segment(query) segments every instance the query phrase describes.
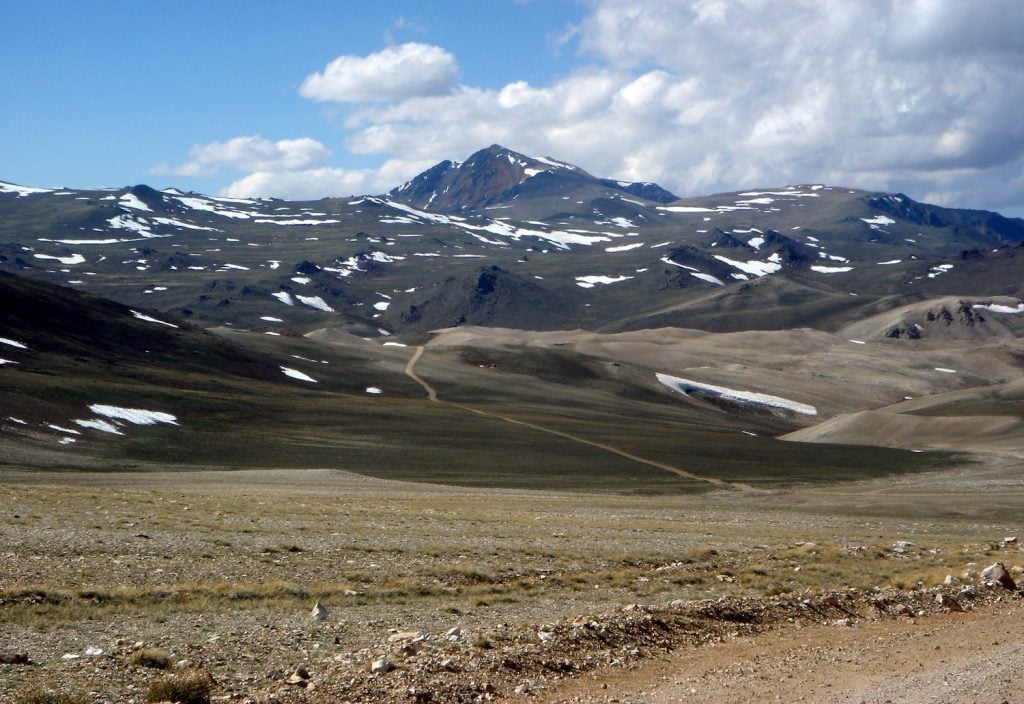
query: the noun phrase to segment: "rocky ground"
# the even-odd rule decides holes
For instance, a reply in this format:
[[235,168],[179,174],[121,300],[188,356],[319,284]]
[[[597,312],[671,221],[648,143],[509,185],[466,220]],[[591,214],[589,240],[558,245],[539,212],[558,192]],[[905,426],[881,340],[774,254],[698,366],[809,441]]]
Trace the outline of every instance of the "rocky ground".
[[[639,497],[469,490],[390,483],[334,472],[281,472],[107,475],[9,473],[2,490],[3,571],[0,575],[0,701],[23,701],[47,691],[84,701],[123,704],[156,700],[159,685],[208,676],[210,701],[290,704],[294,702],[659,701],[764,701],[1017,701],[1022,652],[1013,636],[1024,621],[1017,585],[1024,559],[1016,534],[1013,462],[975,474],[951,473],[901,480],[903,507],[874,483],[763,496],[724,491],[700,497]],[[1006,575],[984,568],[1003,563]]]

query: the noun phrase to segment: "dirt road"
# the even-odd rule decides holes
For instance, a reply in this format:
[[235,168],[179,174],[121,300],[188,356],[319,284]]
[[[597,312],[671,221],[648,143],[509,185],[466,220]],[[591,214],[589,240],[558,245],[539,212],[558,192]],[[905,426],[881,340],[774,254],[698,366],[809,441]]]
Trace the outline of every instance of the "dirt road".
[[697,649],[685,649],[633,672],[615,674],[606,678],[574,681],[543,700],[547,704],[570,702],[609,702],[659,704],[689,701],[716,704],[755,702],[820,702],[860,704],[934,704],[951,702],[996,704],[1024,702],[1024,645],[1020,637],[1024,623],[1024,602],[1015,597],[1011,603],[999,602],[974,612],[936,615],[915,619],[863,623],[850,627],[827,625],[800,629],[792,628]]
[[675,466],[647,459],[612,446],[583,438],[575,435],[506,416],[479,409],[463,404],[440,399],[435,388],[416,373],[415,366],[422,356],[425,349],[422,345],[417,348],[404,369],[404,373],[423,388],[431,402],[442,403],[475,414],[492,418],[562,438],[612,453],[629,460],[663,470],[691,480],[708,483],[723,488],[759,493],[764,491],[747,484],[738,482],[730,482],[714,477],[701,476]]

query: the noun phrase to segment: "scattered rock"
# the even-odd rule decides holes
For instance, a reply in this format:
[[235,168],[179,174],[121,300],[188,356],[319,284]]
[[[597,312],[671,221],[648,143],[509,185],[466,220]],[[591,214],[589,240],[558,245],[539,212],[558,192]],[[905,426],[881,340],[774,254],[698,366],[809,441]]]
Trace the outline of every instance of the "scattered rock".
[[1008,536],[1003,539],[1003,543],[1006,545],[1017,544],[1018,540],[1017,536]]
[[380,658],[372,663],[370,669],[371,673],[376,674],[385,674],[391,672],[396,668],[395,664],[385,658]]
[[310,614],[313,620],[326,620],[329,615],[329,611],[317,600]]
[[458,627],[453,627],[446,632],[445,636],[448,640],[453,641],[458,640],[461,636],[461,629]]
[[991,582],[997,584],[1003,588],[1010,590],[1015,590],[1017,585],[1008,572],[1002,562],[997,562],[983,570],[981,574],[983,580],[987,583]]
[[300,667],[295,669],[287,679],[286,681],[288,684],[306,687],[310,678],[309,672],[304,667]]
[[943,584],[946,586],[952,586],[960,584],[961,580],[953,575],[950,574],[945,577]]
[[944,610],[950,612],[962,612],[963,608],[960,603],[955,597],[941,593],[936,595],[936,603]]
[[398,643],[412,641],[421,638],[421,632],[417,631],[400,631],[388,636],[387,641],[389,643]]
[[541,642],[548,643],[554,642],[555,638],[555,634],[549,631],[542,630],[537,633],[538,637]]
[[0,664],[31,664],[28,655],[24,653],[10,652],[0,652]]

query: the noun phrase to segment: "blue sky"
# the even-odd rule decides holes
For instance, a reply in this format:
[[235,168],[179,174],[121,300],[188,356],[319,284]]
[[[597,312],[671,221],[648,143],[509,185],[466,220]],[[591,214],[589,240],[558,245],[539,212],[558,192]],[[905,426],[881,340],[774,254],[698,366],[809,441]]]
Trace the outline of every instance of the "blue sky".
[[385,191],[443,158],[461,159],[495,141],[522,152],[569,160],[599,176],[656,181],[681,195],[811,182],[904,192],[919,200],[1024,215],[1024,4],[1013,0],[862,0],[707,0],[415,2],[20,2],[1,0],[0,63],[5,67],[0,120],[0,179],[33,186],[117,186],[141,183],[223,194],[307,198]]

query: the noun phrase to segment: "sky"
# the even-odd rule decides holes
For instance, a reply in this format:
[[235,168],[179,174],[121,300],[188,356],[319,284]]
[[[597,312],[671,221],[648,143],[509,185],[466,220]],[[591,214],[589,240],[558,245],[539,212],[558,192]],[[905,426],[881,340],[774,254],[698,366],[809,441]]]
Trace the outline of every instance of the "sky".
[[1017,0],[352,0],[123,2],[119,0],[0,0],[0,180],[39,187],[116,187],[141,183],[218,195],[302,199],[386,192],[443,159],[460,161],[495,142],[522,153],[572,162],[596,176],[658,183],[682,197],[809,182],[904,193],[918,200],[953,207],[984,208],[1024,218],[1024,2]]

